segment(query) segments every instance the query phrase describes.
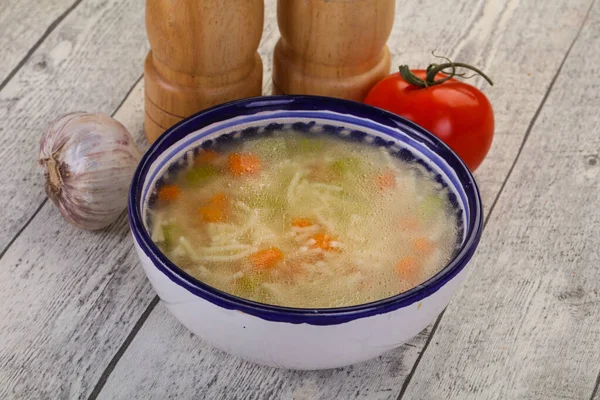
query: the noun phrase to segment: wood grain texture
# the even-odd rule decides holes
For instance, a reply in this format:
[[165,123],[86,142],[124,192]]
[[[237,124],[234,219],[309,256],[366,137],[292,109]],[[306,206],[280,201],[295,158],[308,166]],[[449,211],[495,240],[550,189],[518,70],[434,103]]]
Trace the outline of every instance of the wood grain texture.
[[68,225],[48,202],[0,262],[0,302],[4,305],[0,310],[0,399],[59,399],[87,397],[114,354],[155,294],[148,286],[138,284],[145,278],[134,253],[127,223],[123,215],[110,229],[97,233],[85,233]]
[[79,398],[89,394],[113,355],[154,296],[147,285],[138,284],[145,279],[137,264],[124,217],[108,230],[98,233],[85,233],[69,226],[50,202],[44,203],[43,178],[37,163],[38,141],[48,122],[61,113],[78,110],[113,112],[141,74],[141,66],[147,49],[144,31],[143,4],[136,2],[90,0],[83,3],[62,21],[0,93],[0,136],[8,145],[1,150],[0,164],[4,186],[0,199],[4,209],[11,211],[1,213],[0,249],[4,247],[34,212],[40,211],[0,260],[0,300],[7,306],[0,309],[0,399],[16,399]]
[[307,0],[303,1],[285,0],[277,0],[277,18],[281,37],[274,49],[273,82],[276,94],[307,94],[337,97],[357,101],[362,101],[372,86],[390,73],[390,54],[386,44],[394,22],[395,12],[395,0],[357,0],[349,1]]
[[146,104],[145,131],[149,141],[153,142],[164,130],[180,120],[208,107],[241,98],[259,96],[262,88],[263,65],[257,51],[263,29],[264,0],[182,0],[175,2],[168,0],[146,0],[146,28],[151,50],[144,65]]
[[[514,158],[531,120],[584,17],[587,3],[562,1],[557,7],[570,19],[561,26],[562,37],[553,37],[553,43],[540,44],[533,38],[551,36],[557,23],[553,7],[544,12],[525,1],[507,4],[494,12],[483,10],[483,4],[466,0],[458,7],[430,0],[419,6],[434,13],[421,13],[416,2],[399,5],[396,21],[416,21],[410,25],[396,24],[389,43],[396,65],[409,58],[417,66],[426,66],[432,56],[422,49],[438,48],[460,61],[478,60],[493,57],[488,63],[498,83],[497,87],[485,89],[496,106],[497,128],[497,144],[493,150],[493,161],[489,160],[481,183],[485,206],[489,209]],[[424,345],[429,329],[406,345],[373,361],[340,370],[304,373],[275,370],[246,363],[213,349],[181,327],[161,306],[157,306],[117,365],[100,394],[100,398],[183,398],[193,396],[200,398],[218,398],[215,394],[223,394],[223,398],[289,399],[364,398],[396,399],[407,375]],[[526,89],[510,82],[510,73],[516,73],[518,64],[523,68],[518,71],[520,77],[527,68],[540,74],[525,81]],[[265,66],[269,65],[264,53],[269,44],[264,37],[260,49]],[[543,49],[535,59],[529,56],[539,46]],[[439,35],[431,36],[431,26],[439,27]],[[269,5],[268,1],[265,21],[269,21]],[[508,86],[507,90],[497,88],[500,84]],[[134,108],[127,101],[123,106]],[[506,73],[500,66],[506,64]],[[451,48],[459,49],[454,55]],[[537,68],[540,62],[545,68]],[[494,29],[486,28],[491,23]],[[124,114],[123,119],[132,119]]]
[[[70,228],[47,203],[0,261],[0,301],[7,305],[0,310],[0,398],[74,398],[87,396],[154,296],[132,252],[123,219],[101,234],[87,234]],[[435,49],[461,61],[481,62],[497,83],[497,87],[486,90],[496,109],[498,133],[490,156],[478,173],[488,211],[510,166],[528,125],[585,13],[587,1],[539,3],[513,0],[505,3],[464,1],[456,2],[412,1],[399,3],[397,21],[411,21],[396,24],[390,42],[395,65],[408,59],[422,67],[432,60],[426,50]],[[125,398],[123,393],[139,398],[200,397],[199,393],[227,393],[230,398],[396,398],[404,379],[423,346],[427,330],[409,344],[374,361],[344,369],[311,373],[295,373],[252,366],[212,349],[183,329],[159,304],[110,375],[100,398]],[[60,73],[48,77],[35,69],[35,55],[25,67],[21,79],[11,88],[13,99],[0,92],[0,117],[19,106],[10,129],[0,133],[12,145],[3,151],[0,167],[9,172],[6,184],[13,196],[0,195],[1,201],[27,218],[43,196],[41,186],[31,189],[13,176],[39,179],[33,164],[25,162],[37,152],[37,139],[49,115],[82,106],[111,112],[127,89],[121,89],[123,69],[133,83],[141,71],[143,27],[136,22],[143,14],[134,2],[89,2],[76,19],[67,18],[58,30],[63,35],[48,41],[54,44],[40,47],[40,54],[62,54],[60,49],[52,52],[62,36],[79,38],[73,42],[96,43],[92,49],[80,49],[74,60],[69,57],[50,64]],[[143,86],[139,83],[116,116],[140,139],[143,116],[141,110]],[[517,247],[509,252],[498,247],[495,258],[528,256],[531,239],[524,230],[503,245]],[[441,360],[442,369],[429,360],[427,372],[465,381],[461,371],[471,371],[462,359],[459,369]],[[582,236],[573,248],[561,247],[572,259],[566,265],[595,260]],[[265,65],[278,36],[276,28],[266,26],[260,50]],[[575,295],[563,306],[577,316],[588,295],[579,301]],[[555,322],[551,327],[531,329],[532,334],[549,336],[562,326]],[[447,344],[437,349],[437,334],[429,348],[442,352],[462,354]],[[405,398],[429,398],[411,385]],[[584,324],[586,336],[578,340],[598,340],[590,326]],[[518,359],[532,371],[540,373],[539,366],[526,359]],[[513,83],[511,73],[537,72],[530,77],[522,74]],[[273,1],[267,2],[266,18],[274,14]],[[473,319],[494,324],[486,315],[476,314]],[[598,99],[588,92],[581,102],[592,103]],[[548,349],[566,357],[558,345]],[[270,84],[270,72],[265,68],[265,85]],[[98,53],[112,55],[105,60],[96,59]],[[513,222],[515,230],[530,225]],[[506,378],[499,373],[492,385]],[[16,201],[10,200],[19,192],[26,191]],[[593,382],[586,383],[589,399]],[[468,326],[471,316],[460,321]],[[597,370],[598,361],[587,369]],[[589,273],[581,284],[589,284]],[[12,139],[20,128],[19,140]],[[437,378],[422,377],[430,383]],[[105,30],[96,27],[102,20]],[[536,309],[551,314],[552,309]],[[1,215],[2,223],[11,217]],[[482,293],[489,293],[489,282]],[[37,106],[28,112],[26,105]],[[465,337],[457,342],[463,347]],[[14,208],[23,202],[27,207]],[[422,362],[417,373],[422,374]],[[95,88],[101,95],[91,93]]]
[[150,145],[145,137],[144,128],[144,82],[143,77],[141,77],[116,112],[113,117],[123,124],[133,136],[139,149],[144,153]]
[[74,0],[3,0],[0,9],[0,54],[2,61],[0,65],[0,85],[11,73],[27,55],[30,49],[41,39],[48,29],[68,11],[71,6],[80,1]]
[[[144,81],[142,78],[131,91],[114,116],[118,120],[128,129],[135,139],[137,144],[142,151],[146,150],[150,146],[144,136],[143,128],[144,114]],[[267,1],[265,7],[265,23],[258,51],[261,58],[265,66],[263,70],[262,89],[263,95],[269,95],[272,90],[271,69],[273,54],[273,47],[279,36],[279,32],[275,23],[275,11],[274,2]]]
[[569,55],[499,200],[466,281],[445,313],[432,342],[424,356],[405,394],[405,399],[590,399],[600,370],[600,288],[598,284],[600,257],[597,248],[600,226],[598,207],[600,203],[600,95],[600,83],[588,78],[600,74],[600,2],[596,2],[578,39]]
[[144,56],[148,49],[144,32],[143,5],[136,1],[103,0],[92,0],[80,4],[47,38],[29,60],[8,83],[0,93],[0,139],[9,145],[0,149],[0,169],[3,179],[3,189],[0,193],[0,204],[11,212],[0,214],[0,253],[8,243],[31,216],[45,197],[43,181],[37,159],[39,139],[51,120],[63,113],[80,110],[112,113],[140,74]]

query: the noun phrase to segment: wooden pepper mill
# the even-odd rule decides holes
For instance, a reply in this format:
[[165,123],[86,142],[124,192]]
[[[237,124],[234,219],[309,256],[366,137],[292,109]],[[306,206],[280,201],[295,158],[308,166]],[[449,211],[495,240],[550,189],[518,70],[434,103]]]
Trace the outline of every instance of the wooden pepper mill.
[[395,6],[395,0],[278,0],[278,21],[281,37],[275,48],[273,64],[273,93],[278,94],[313,94],[344,98],[359,101],[363,100],[370,88],[390,72],[390,55],[386,43],[393,25]]
[[165,130],[182,119],[201,110],[220,103],[246,97],[262,95],[262,62],[257,50],[263,30],[264,4],[262,0],[146,0],[146,29],[151,48],[145,62],[145,130],[148,141],[152,142]]

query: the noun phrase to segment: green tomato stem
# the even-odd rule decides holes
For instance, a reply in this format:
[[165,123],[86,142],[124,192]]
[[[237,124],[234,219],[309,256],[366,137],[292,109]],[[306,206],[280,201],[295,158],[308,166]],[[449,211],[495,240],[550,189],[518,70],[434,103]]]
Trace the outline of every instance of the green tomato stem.
[[[420,88],[426,88],[432,86],[441,84],[455,77],[462,77],[468,79],[462,74],[456,74],[456,67],[459,67],[468,69],[483,77],[489,84],[493,86],[493,82],[487,75],[477,68],[468,64],[448,61],[450,62],[442,64],[432,64],[427,67],[426,72],[426,79],[424,80],[416,76],[407,65],[400,65],[399,70],[400,74],[404,80],[410,84]],[[435,78],[438,73],[442,73],[446,75],[443,79],[435,80]],[[452,72],[444,72],[448,68],[452,68]]]

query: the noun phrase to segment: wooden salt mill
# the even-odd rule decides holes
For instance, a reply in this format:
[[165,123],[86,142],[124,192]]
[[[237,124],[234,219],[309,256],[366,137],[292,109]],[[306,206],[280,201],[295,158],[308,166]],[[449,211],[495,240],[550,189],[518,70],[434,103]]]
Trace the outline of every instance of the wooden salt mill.
[[281,37],[275,48],[273,64],[273,93],[278,94],[313,94],[344,98],[359,101],[363,100],[370,88],[390,72],[390,52],[385,44],[393,27],[395,0],[278,0],[277,16]]
[[152,142],[165,130],[182,119],[208,107],[231,100],[262,95],[262,61],[257,52],[263,29],[264,7],[263,0],[146,0],[146,30],[151,49],[145,61],[145,130],[148,141]]

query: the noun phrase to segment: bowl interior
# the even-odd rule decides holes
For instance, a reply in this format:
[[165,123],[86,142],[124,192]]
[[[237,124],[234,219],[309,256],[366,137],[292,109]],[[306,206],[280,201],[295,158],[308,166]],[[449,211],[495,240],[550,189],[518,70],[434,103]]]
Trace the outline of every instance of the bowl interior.
[[282,96],[241,100],[216,107],[191,117],[167,131],[155,142],[144,156],[135,174],[130,194],[130,218],[134,235],[144,250],[154,255],[163,267],[173,273],[177,282],[188,289],[193,288],[203,293],[207,290],[225,299],[243,303],[252,303],[258,307],[281,309],[285,307],[263,305],[242,299],[216,290],[188,275],[166,259],[149,238],[150,222],[146,217],[148,209],[156,199],[155,188],[164,179],[186,165],[189,156],[203,148],[212,148],[222,146],[236,140],[271,135],[275,131],[284,130],[301,131],[308,134],[337,136],[341,139],[366,143],[373,146],[384,147],[394,156],[411,163],[418,163],[435,177],[436,181],[448,188],[448,198],[456,211],[459,231],[457,249],[454,258],[443,270],[427,281],[408,291],[393,297],[365,305],[321,310],[326,313],[338,311],[345,312],[365,306],[376,307],[381,303],[389,302],[416,301],[430,290],[436,290],[463,268],[475,249],[481,232],[481,203],[474,179],[462,161],[441,141],[421,128],[401,118],[378,109],[354,102],[309,96]]

